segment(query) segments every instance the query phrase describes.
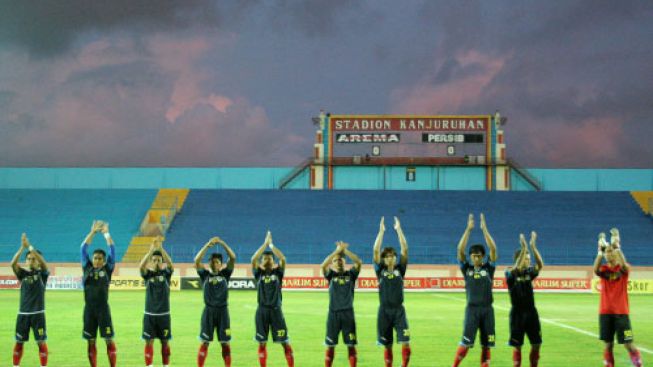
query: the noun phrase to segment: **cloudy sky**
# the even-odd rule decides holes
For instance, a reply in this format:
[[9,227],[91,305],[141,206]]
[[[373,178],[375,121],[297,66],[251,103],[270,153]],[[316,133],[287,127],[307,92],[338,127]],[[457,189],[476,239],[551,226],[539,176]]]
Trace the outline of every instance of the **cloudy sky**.
[[653,2],[649,1],[277,1],[154,1],[132,0],[92,1],[83,0],[47,1],[0,1],[0,166],[293,166],[311,154],[315,130],[310,121],[322,109],[337,114],[492,114],[497,108],[510,119],[506,127],[508,154],[527,167],[653,167]]

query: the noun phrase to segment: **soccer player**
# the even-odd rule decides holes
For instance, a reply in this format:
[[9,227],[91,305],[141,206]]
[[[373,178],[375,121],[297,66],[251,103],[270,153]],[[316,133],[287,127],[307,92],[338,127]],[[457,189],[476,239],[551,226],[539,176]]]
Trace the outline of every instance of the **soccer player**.
[[[115,254],[114,243],[109,232],[109,224],[101,221],[94,221],[90,231],[81,246],[81,262],[83,270],[83,281],[85,302],[83,320],[83,336],[87,341],[87,353],[89,361],[91,367],[97,367],[96,339],[98,328],[101,337],[105,340],[110,367],[115,367],[117,355],[116,346],[113,340],[114,332],[108,298],[109,286],[115,263]],[[103,249],[94,249],[91,260],[88,255],[88,248],[91,244],[96,233],[102,233],[105,238],[109,251],[109,256]]]
[[[255,339],[259,344],[258,351],[260,367],[266,367],[267,361],[267,354],[266,345],[271,328],[273,341],[282,345],[287,363],[289,367],[294,367],[294,360],[293,351],[289,341],[286,323],[282,310],[282,284],[286,263],[285,255],[272,243],[272,236],[268,230],[263,244],[250,259],[257,286],[257,297],[258,305],[255,318],[256,326],[256,334]],[[274,264],[274,256],[278,257],[279,265]]]
[[[600,277],[600,307],[599,311],[600,339],[605,342],[604,359],[604,366],[609,367],[614,367],[615,363],[613,351],[615,332],[618,344],[623,344],[628,351],[632,364],[637,367],[641,367],[643,363],[640,353],[633,343],[633,334],[629,318],[629,305],[627,289],[630,268],[621,249],[619,232],[615,227],[611,231],[611,243],[607,244],[604,233],[600,234],[598,252],[594,262],[594,273]],[[604,257],[607,263],[601,264]]]
[[542,258],[536,246],[537,233],[533,231],[530,238],[530,245],[536,264],[531,267],[531,260],[525,236],[520,233],[520,249],[516,251],[514,256],[515,264],[505,272],[512,305],[510,312],[510,336],[509,345],[513,347],[513,366],[521,367],[521,348],[524,342],[524,335],[527,334],[531,345],[531,349],[529,358],[531,367],[538,367],[539,353],[542,340],[539,316],[535,306],[532,281],[536,278],[543,267]]
[[154,339],[159,339],[161,343],[162,362],[164,367],[168,367],[171,352],[169,341],[172,337],[170,313],[170,281],[174,270],[172,260],[162,245],[162,237],[156,236],[149,251],[143,258],[140,264],[141,275],[146,284],[146,297],[142,337],[145,342],[144,354],[146,367],[152,367],[153,359],[153,349]]
[[[332,366],[339,335],[342,331],[344,345],[348,346],[348,354],[350,367],[355,367],[357,363],[356,339],[356,326],[353,305],[355,283],[359,275],[362,263],[359,257],[350,251],[347,243],[337,242],[335,251],[326,257],[321,266],[323,274],[329,283],[329,311],[327,319],[327,332],[325,342],[327,347],[325,357],[325,367]],[[345,270],[346,255],[355,263],[351,268]]]
[[496,245],[487,228],[484,215],[480,214],[480,224],[489,252],[488,262],[485,258],[485,247],[480,244],[473,244],[469,250],[470,262],[467,258],[465,251],[471,231],[474,227],[474,217],[471,213],[468,218],[467,227],[460,240],[457,249],[457,255],[465,282],[467,305],[465,311],[464,330],[462,339],[457,350],[453,366],[458,367],[468,352],[469,348],[473,347],[477,331],[480,331],[480,343],[482,347],[481,356],[481,367],[490,367],[490,348],[495,346],[495,320],[494,315],[492,289],[495,270],[496,252]]
[[[29,340],[29,333],[31,328],[39,349],[39,359],[42,367],[46,367],[48,362],[48,350],[46,342],[47,338],[45,315],[45,295],[46,285],[49,273],[47,264],[40,252],[31,245],[25,233],[21,237],[21,245],[11,262],[11,267],[21,285],[20,292],[20,306],[16,321],[15,336],[16,343],[14,347],[13,360],[14,367],[19,367],[23,352],[23,343]],[[18,261],[26,249],[26,268],[19,266]]]
[[411,352],[410,345],[410,333],[404,305],[404,286],[403,282],[408,262],[408,245],[398,218],[394,216],[394,228],[397,234],[401,249],[401,255],[398,262],[396,250],[391,247],[381,247],[385,230],[384,217],[380,221],[379,230],[374,244],[373,253],[374,268],[379,284],[379,292],[380,304],[377,317],[377,344],[384,346],[384,361],[386,367],[392,367],[393,359],[393,327],[397,335],[397,342],[402,344],[402,367],[408,366]]
[[[224,241],[218,237],[213,237],[201,248],[195,258],[195,266],[202,284],[205,305],[202,315],[200,336],[201,344],[198,352],[197,363],[198,367],[203,367],[208,353],[209,344],[213,339],[214,331],[217,331],[218,340],[222,348],[222,357],[226,367],[231,367],[231,352],[229,343],[231,339],[230,319],[228,308],[228,282],[233,272],[236,259],[236,255]],[[207,251],[217,245],[223,246],[229,258],[227,264],[223,267],[223,257],[221,253],[212,253],[209,258],[209,271],[201,262]]]

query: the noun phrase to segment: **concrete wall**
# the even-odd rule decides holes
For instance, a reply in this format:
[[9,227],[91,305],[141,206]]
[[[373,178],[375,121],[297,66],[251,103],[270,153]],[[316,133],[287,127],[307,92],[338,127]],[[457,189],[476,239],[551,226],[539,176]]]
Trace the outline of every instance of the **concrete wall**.
[[[106,189],[155,189],[160,188],[221,189],[275,189],[286,175],[292,171],[293,167],[275,167],[265,168],[245,167],[239,168],[0,168],[0,189],[38,189],[55,188],[68,189],[83,188]],[[334,188],[339,189],[391,190],[485,190],[485,167],[415,166],[415,181],[406,181],[406,166],[343,166],[334,168]],[[530,173],[540,181],[545,191],[653,191],[653,169],[527,169]],[[287,187],[291,189],[309,189],[309,170],[305,170]],[[514,170],[511,175],[513,190],[520,191],[533,190]]]

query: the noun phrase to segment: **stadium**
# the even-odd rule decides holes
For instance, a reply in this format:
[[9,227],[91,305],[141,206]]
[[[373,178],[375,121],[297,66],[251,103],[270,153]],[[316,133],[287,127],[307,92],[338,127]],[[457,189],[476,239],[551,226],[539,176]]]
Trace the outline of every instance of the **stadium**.
[[[313,156],[293,167],[248,168],[0,168],[0,255],[1,321],[0,340],[11,340],[20,287],[9,262],[19,245],[20,233],[25,232],[47,260],[50,271],[46,293],[50,366],[82,366],[87,364],[81,329],[83,275],[79,260],[79,246],[95,218],[110,223],[117,262],[110,285],[110,301],[114,322],[119,365],[142,366],[142,347],[139,339],[145,288],[138,265],[157,236],[164,236],[163,246],[174,260],[175,272],[171,280],[172,366],[195,366],[202,301],[200,280],[193,264],[195,256],[210,237],[219,236],[230,245],[238,258],[230,283],[233,366],[253,366],[257,360],[254,337],[255,281],[249,259],[262,244],[267,230],[271,231],[276,246],[284,252],[288,264],[283,281],[283,306],[297,366],[321,366],[324,362],[324,328],[327,313],[328,281],[323,278],[319,264],[334,250],[336,241],[346,241],[363,262],[354,301],[359,333],[358,366],[381,366],[381,348],[376,346],[375,323],[379,285],[372,266],[373,246],[381,217],[389,224],[394,216],[400,218],[409,246],[409,263],[404,282],[406,311],[410,328],[413,366],[449,365],[457,347],[464,315],[465,283],[457,264],[456,247],[471,212],[477,219],[482,212],[497,246],[497,272],[493,281],[496,315],[496,346],[492,356],[492,366],[512,366],[508,326],[510,304],[504,270],[513,264],[513,253],[519,246],[519,234],[535,231],[545,267],[533,284],[542,323],[542,366],[589,366],[601,363],[600,354],[584,352],[602,349],[597,332],[598,280],[592,269],[598,234],[618,227],[628,261],[633,265],[628,285],[634,333],[644,360],[652,354],[653,324],[646,312],[653,307],[653,256],[649,248],[653,237],[653,169],[528,169],[507,158],[504,131],[506,120],[497,113],[477,116],[338,115],[322,112],[312,120],[316,128]],[[269,365],[286,365],[279,347],[269,346]],[[217,345],[209,349],[207,365],[223,365]],[[399,241],[389,226],[383,244],[400,250]],[[37,365],[36,353],[30,353],[31,343],[27,343],[23,365]],[[347,365],[346,351],[336,348],[334,365]],[[624,349],[614,349],[618,364],[625,364],[628,358]],[[461,365],[476,365],[478,346]],[[474,230],[469,243],[485,243],[480,231]],[[4,342],[0,354],[10,356],[12,344]],[[96,239],[92,247],[104,248],[103,239]],[[98,366],[107,363],[100,352]]]
[[283,367],[596,367],[645,366],[653,360],[653,102],[653,21],[652,1],[457,1],[435,0],[315,1],[119,0],[106,1],[0,0],[0,367]]

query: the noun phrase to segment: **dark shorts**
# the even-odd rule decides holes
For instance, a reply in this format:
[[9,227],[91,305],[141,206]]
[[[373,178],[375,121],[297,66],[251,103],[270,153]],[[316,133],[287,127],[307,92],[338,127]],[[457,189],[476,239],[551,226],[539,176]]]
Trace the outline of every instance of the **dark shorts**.
[[621,344],[633,342],[633,334],[629,318],[629,315],[621,315],[601,314],[599,317],[600,331],[600,335],[599,339],[605,342],[610,343],[614,342],[614,337],[616,333],[618,343]]
[[15,335],[15,340],[18,342],[25,342],[29,340],[29,331],[32,330],[35,340],[40,342],[47,340],[47,334],[45,317],[45,313],[25,314],[18,314],[16,322]]
[[221,307],[213,307],[205,306],[202,314],[201,323],[201,330],[199,338],[205,342],[209,342],[213,341],[214,332],[217,332],[218,340],[221,343],[228,343],[231,339],[230,318],[227,306]]
[[334,311],[329,311],[327,319],[327,332],[325,340],[325,344],[328,346],[334,346],[338,344],[339,335],[341,331],[343,336],[343,341],[345,345],[352,346],[357,344],[356,331],[356,325],[353,308],[348,310]]
[[98,307],[85,305],[83,319],[83,338],[88,340],[96,338],[98,329],[99,329],[101,337],[105,339],[109,339],[114,337],[114,332],[110,309],[108,305]]
[[164,340],[168,340],[172,339],[171,326],[171,321],[170,314],[160,315],[154,315],[144,314],[143,321],[143,328],[142,339],[147,340],[157,339]]
[[396,332],[397,336],[397,342],[402,344],[409,343],[410,339],[410,333],[404,306],[402,306],[395,308],[387,308],[381,307],[378,309],[377,322],[377,343],[385,346],[392,345],[393,341],[393,328]]
[[495,320],[493,307],[489,306],[471,306],[467,305],[465,312],[464,329],[461,345],[473,347],[477,331],[480,331],[480,344],[485,347],[494,347],[495,343]]
[[538,313],[536,308],[525,310],[520,310],[512,308],[510,312],[510,336],[509,345],[515,347],[522,346],[524,343],[524,336],[527,335],[531,345],[535,345],[542,344],[542,335],[540,322]]
[[271,327],[272,337],[272,341],[280,343],[286,343],[289,339],[285,319],[281,308],[271,308],[259,306],[257,309],[255,318],[256,328],[256,333],[255,340],[259,342],[266,342],[268,339],[268,335]]

